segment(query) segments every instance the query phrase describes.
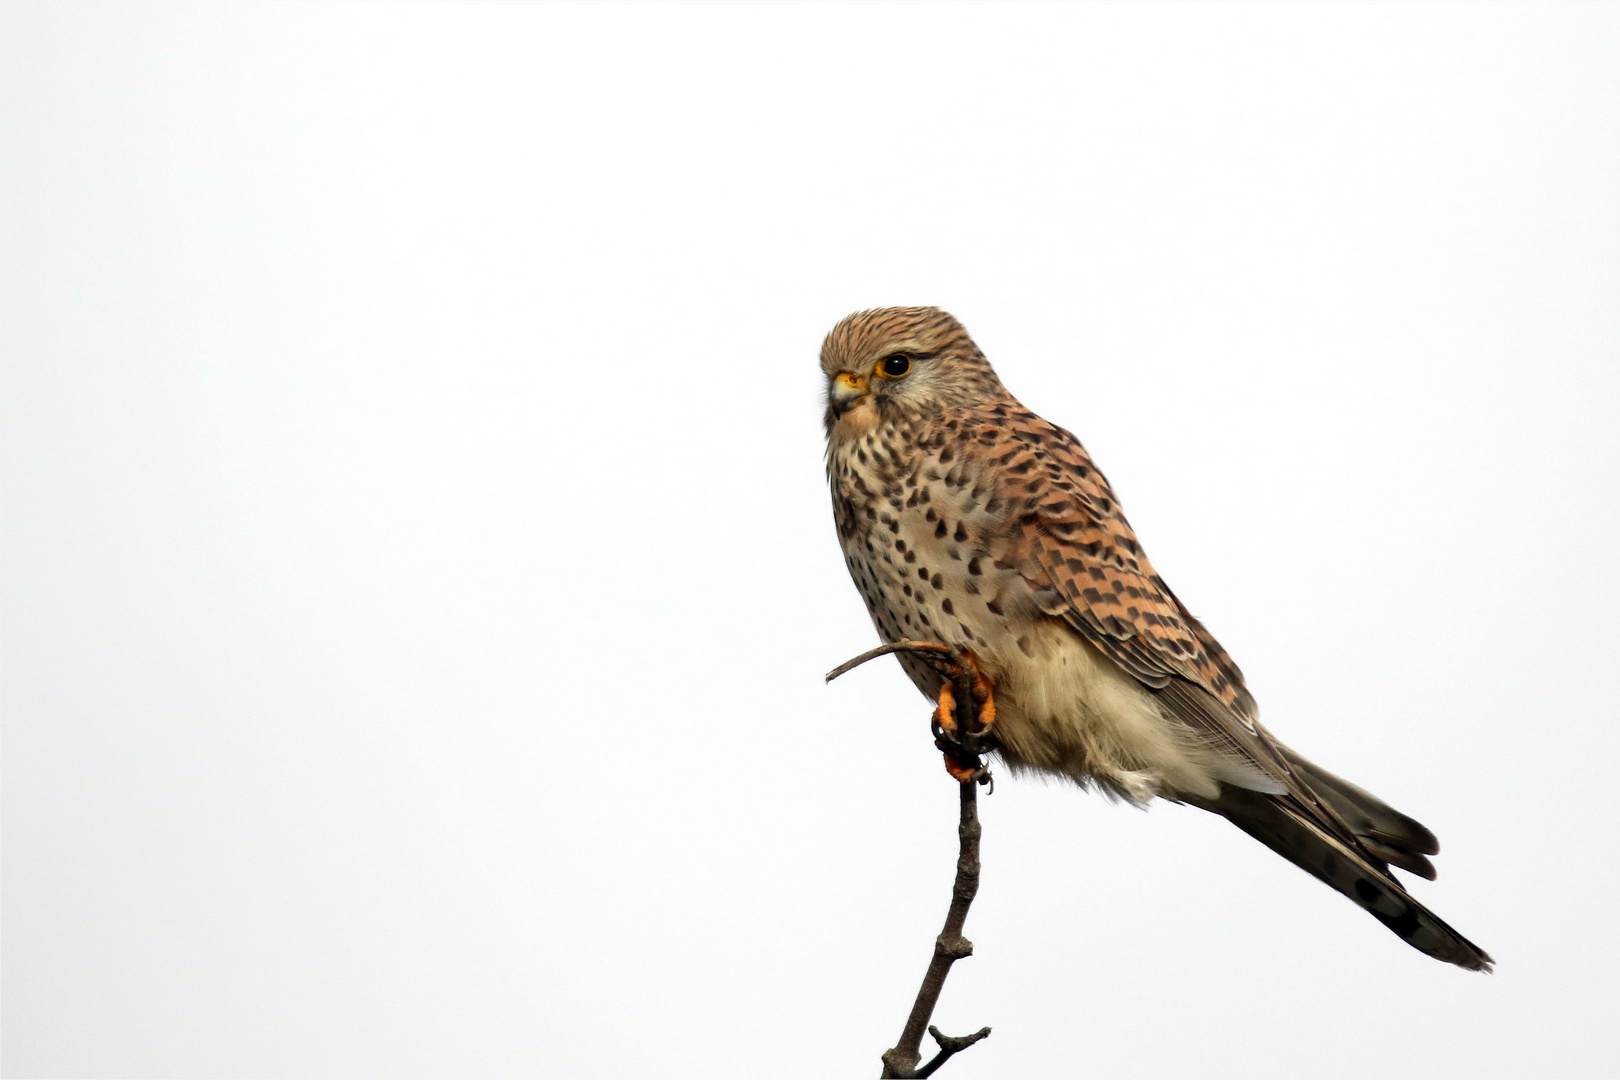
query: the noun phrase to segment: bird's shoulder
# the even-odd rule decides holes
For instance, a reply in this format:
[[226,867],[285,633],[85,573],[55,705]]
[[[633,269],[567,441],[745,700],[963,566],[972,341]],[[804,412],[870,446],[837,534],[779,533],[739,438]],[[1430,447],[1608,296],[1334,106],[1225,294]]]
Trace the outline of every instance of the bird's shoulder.
[[939,465],[956,466],[962,483],[971,483],[991,512],[1009,519],[1027,517],[1072,523],[1076,527],[1095,526],[1122,542],[1120,551],[1146,564],[1106,477],[1098,470],[1080,440],[1069,431],[1039,416],[1012,399],[943,412],[919,440]]

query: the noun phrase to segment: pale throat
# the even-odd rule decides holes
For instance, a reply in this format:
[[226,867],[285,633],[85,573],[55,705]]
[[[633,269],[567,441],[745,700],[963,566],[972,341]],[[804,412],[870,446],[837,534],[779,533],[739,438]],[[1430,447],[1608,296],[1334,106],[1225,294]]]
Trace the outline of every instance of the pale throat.
[[867,395],[845,411],[833,425],[830,435],[831,441],[836,444],[858,440],[873,431],[879,423],[879,414],[871,396]]

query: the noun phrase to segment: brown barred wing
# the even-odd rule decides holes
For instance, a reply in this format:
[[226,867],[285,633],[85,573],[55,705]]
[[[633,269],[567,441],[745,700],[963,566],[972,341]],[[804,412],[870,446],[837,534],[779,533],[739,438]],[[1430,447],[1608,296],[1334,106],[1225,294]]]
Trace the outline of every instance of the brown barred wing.
[[1001,478],[992,497],[1004,514],[990,553],[1000,566],[1016,570],[1029,584],[1046,613],[1063,619],[1139,681],[1155,690],[1167,710],[1224,752],[1252,763],[1279,781],[1305,805],[1315,809],[1326,827],[1350,840],[1350,832],[1308,790],[1255,719],[1256,711],[1236,664],[1160,580],[1134,534],[1106,480],[1073,435],[1022,409],[1000,405],[977,417],[979,430],[971,445],[992,474]]
[[1253,764],[1278,781],[1319,827],[1353,848],[1361,848],[1351,828],[1300,777],[1279,746],[1257,722],[1257,710],[1236,665],[1209,632],[1182,605],[1155,572],[1106,481],[1073,435],[1020,408],[1001,418],[1000,436],[993,444],[982,431],[977,446],[997,474],[1030,477],[1018,483],[1003,483],[995,498],[1005,503],[1006,514],[993,557],[1028,580],[1045,611],[1067,622],[1143,684],[1155,690],[1163,707],[1221,751]]
[[995,496],[1006,508],[997,544],[989,553],[1004,566],[1018,569],[1037,589],[1048,612],[1067,619],[1143,683],[1161,690],[1173,676],[1188,680],[1232,707],[1244,696],[1240,673],[1210,635],[1186,613],[1155,573],[1107,483],[1073,435],[1025,410],[998,406],[981,421],[981,435],[971,445],[1000,482]]

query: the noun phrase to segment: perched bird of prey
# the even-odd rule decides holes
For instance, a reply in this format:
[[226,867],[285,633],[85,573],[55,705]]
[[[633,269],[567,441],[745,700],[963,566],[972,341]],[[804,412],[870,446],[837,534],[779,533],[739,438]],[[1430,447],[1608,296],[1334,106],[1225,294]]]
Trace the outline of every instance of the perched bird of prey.
[[[1432,880],[1437,841],[1425,826],[1300,756],[1263,729],[1239,668],[1152,568],[1106,480],[1073,435],[1021,406],[959,323],[937,307],[866,310],[843,319],[826,337],[819,359],[827,380],[827,465],[837,530],[850,572],[884,641],[927,639],[965,646],[993,689],[993,728],[1000,755],[1013,770],[1052,774],[1141,805],[1157,796],[1217,813],[1361,906],[1416,950],[1471,970],[1490,970],[1492,958],[1407,894],[1390,865]],[[901,654],[904,670],[930,700],[951,692],[943,676],[916,656]]]

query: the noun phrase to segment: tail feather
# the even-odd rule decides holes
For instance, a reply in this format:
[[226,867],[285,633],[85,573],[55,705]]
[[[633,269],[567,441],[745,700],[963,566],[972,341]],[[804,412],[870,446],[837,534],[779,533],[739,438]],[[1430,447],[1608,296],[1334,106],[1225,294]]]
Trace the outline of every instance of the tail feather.
[[[1362,797],[1409,823],[1429,838],[1426,842],[1406,827],[1390,836],[1399,846],[1365,844],[1376,854],[1367,856],[1324,828],[1304,806],[1290,796],[1275,796],[1226,785],[1215,800],[1190,798],[1186,801],[1218,814],[1365,909],[1404,941],[1425,954],[1470,970],[1491,971],[1493,959],[1409,895],[1379,860],[1381,846],[1404,856],[1420,855],[1411,846],[1427,845],[1431,854],[1438,849],[1429,831],[1357,788],[1312,766],[1306,771],[1317,794],[1342,814],[1341,801],[1360,808]],[[1376,812],[1348,819],[1360,838],[1362,816],[1381,826],[1391,823]],[[1320,780],[1327,778],[1349,789],[1348,793]]]
[[1435,880],[1436,869],[1426,856],[1438,854],[1440,845],[1433,833],[1416,820],[1395,810],[1366,790],[1327,771],[1285,747],[1279,747],[1284,757],[1317,796],[1331,807],[1365,847],[1379,859],[1429,880]]

